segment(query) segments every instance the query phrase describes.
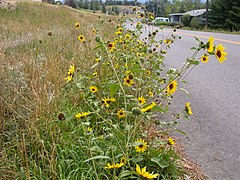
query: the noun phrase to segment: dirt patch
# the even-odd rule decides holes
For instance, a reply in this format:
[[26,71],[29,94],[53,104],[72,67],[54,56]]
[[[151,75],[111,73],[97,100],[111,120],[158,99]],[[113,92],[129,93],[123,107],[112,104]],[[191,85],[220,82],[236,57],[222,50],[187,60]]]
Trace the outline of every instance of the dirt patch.
[[11,2],[7,2],[2,0],[0,0],[0,8],[2,9],[15,10],[16,8],[17,7],[15,3]]

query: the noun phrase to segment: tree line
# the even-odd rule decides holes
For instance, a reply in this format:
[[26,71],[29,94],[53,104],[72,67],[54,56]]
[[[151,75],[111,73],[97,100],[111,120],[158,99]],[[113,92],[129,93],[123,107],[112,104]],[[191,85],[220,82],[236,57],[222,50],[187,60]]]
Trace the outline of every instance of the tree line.
[[[169,17],[169,14],[176,13],[184,13],[191,10],[198,9],[202,9],[206,8],[206,3],[199,0],[147,0],[144,5],[140,2],[133,0],[130,1],[126,0],[108,0],[104,1],[100,0],[65,0],[65,4],[69,5],[73,7],[78,7],[83,9],[100,10],[104,13],[106,13],[106,11],[110,12],[114,14],[119,14],[120,12],[119,8],[115,5],[139,6],[146,10],[146,11],[151,12],[157,17]],[[207,0],[209,3],[209,10],[207,18],[209,27],[215,29],[220,29],[234,31],[240,31],[240,0]],[[112,6],[111,12],[107,10],[106,6]],[[190,21],[188,16],[186,21]],[[45,1],[51,1],[47,0]]]

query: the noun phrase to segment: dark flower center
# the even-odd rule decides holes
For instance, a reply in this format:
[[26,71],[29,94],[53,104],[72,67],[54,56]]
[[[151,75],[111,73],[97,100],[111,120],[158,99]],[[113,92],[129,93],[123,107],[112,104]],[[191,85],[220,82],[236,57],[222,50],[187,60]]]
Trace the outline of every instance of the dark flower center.
[[218,50],[216,53],[216,54],[220,59],[222,54],[221,51]]
[[143,148],[143,144],[141,144],[140,143],[139,148]]
[[174,86],[172,83],[169,85],[169,89],[172,90]]

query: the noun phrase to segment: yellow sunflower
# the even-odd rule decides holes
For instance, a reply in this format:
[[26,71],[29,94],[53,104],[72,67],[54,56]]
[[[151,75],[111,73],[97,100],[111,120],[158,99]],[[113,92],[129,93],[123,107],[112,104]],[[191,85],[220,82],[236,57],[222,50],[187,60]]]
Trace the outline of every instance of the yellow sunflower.
[[67,82],[72,80],[74,75],[75,67],[74,66],[70,66],[68,73],[68,76],[64,79],[68,81]]
[[223,44],[219,44],[216,49],[216,51],[215,55],[220,63],[222,63],[226,60],[227,52],[224,52],[225,49],[226,48],[221,45]]
[[126,156],[125,158],[124,156],[120,159],[120,163],[126,164],[127,162]]
[[192,115],[192,113],[193,115],[192,110],[190,106],[190,103],[188,102],[186,102],[185,111],[186,109],[187,114]]
[[80,24],[78,23],[79,22],[75,23],[75,29],[79,29],[80,28]]
[[139,138],[141,139],[139,139],[136,141],[135,142],[135,143],[139,143],[139,145],[135,146],[135,148],[136,152],[143,153],[146,151],[147,147],[147,142],[143,139]]
[[205,54],[201,57],[201,61],[204,63],[207,63],[209,61],[209,57]]
[[125,111],[121,109],[122,110],[118,110],[117,114],[119,118],[123,118],[126,117],[126,112]]
[[131,35],[130,34],[126,34],[125,37],[125,39],[131,39]]
[[92,93],[96,93],[98,90],[99,89],[95,86],[90,86],[90,90]]
[[140,96],[139,98],[138,96],[138,100],[139,104],[145,104],[146,103],[146,99],[144,97]]
[[107,169],[117,169],[123,166],[125,164],[121,163],[115,163],[111,164],[109,163],[104,167]]
[[113,42],[108,44],[108,49],[109,47],[110,52],[113,51],[114,47],[115,47],[115,43]]
[[208,53],[212,53],[214,50],[214,40],[212,36],[210,36],[207,43],[207,51]]
[[92,32],[93,36],[96,32],[96,29],[93,29]]
[[169,137],[167,142],[168,142],[169,145],[174,145],[175,144],[175,140],[173,138]]
[[78,38],[78,39],[82,44],[85,40],[85,39],[83,35],[79,35]]
[[171,39],[165,39],[164,42],[164,44],[169,45],[173,42],[172,41]]
[[119,27],[118,30],[119,32],[123,32],[123,28]]
[[176,80],[172,81],[167,87],[167,88],[166,92],[171,95],[172,94],[177,90],[177,88],[178,84]]
[[88,112],[77,113],[75,116],[77,118],[85,117],[91,114],[92,113],[88,111]]
[[141,112],[147,112],[151,111],[151,109],[157,105],[155,104],[157,103],[153,102],[151,104],[146,107],[141,109]]
[[128,86],[132,86],[133,82],[133,79],[130,79],[129,77],[125,77],[127,78],[124,78],[124,84],[126,84]]
[[149,179],[153,179],[158,177],[160,175],[158,174],[154,174],[154,173],[153,171],[150,175],[150,173],[146,171],[146,165],[145,167],[141,169],[139,165],[136,165],[136,172],[143,177]]

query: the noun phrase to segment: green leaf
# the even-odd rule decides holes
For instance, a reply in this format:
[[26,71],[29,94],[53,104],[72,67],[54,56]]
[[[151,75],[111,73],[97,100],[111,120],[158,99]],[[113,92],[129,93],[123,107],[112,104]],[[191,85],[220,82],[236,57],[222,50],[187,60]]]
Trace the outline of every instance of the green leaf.
[[184,132],[178,129],[176,129],[176,131],[186,136],[188,135]]
[[76,83],[77,87],[79,87],[81,89],[85,88],[84,87],[82,83]]
[[84,161],[85,162],[86,162],[97,159],[109,159],[111,158],[107,156],[103,156],[99,155],[100,156],[95,156]]
[[137,157],[133,157],[131,160],[135,163],[141,162],[144,158],[141,156]]
[[196,47],[192,47],[192,48],[189,49],[191,50],[196,50],[197,48]]
[[201,64],[200,63],[200,61],[196,60],[192,62],[192,64],[197,65]]
[[197,37],[194,37],[199,43],[200,41]]
[[151,158],[151,161],[156,163],[160,166],[158,167],[165,168],[169,166],[169,163],[163,159],[158,157],[155,157]]
[[131,175],[132,175],[133,172],[128,170],[124,170],[126,171],[121,172],[120,177],[121,178]]
[[112,84],[109,86],[110,90],[110,95],[111,97],[115,95],[119,90],[120,86],[119,84]]
[[166,112],[159,106],[155,106],[151,109],[156,112],[162,112],[160,113]]
[[189,94],[188,91],[184,90],[186,89],[180,88],[181,90],[187,94]]

